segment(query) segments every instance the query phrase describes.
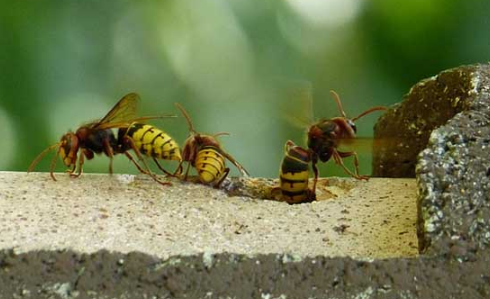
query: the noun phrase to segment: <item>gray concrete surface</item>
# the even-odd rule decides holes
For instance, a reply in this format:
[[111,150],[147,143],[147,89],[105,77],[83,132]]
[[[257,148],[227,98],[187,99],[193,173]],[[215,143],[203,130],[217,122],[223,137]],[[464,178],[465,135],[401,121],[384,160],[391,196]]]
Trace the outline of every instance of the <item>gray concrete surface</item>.
[[288,254],[300,257],[309,256],[347,256],[364,259],[417,256],[416,221],[416,200],[415,181],[411,179],[372,179],[367,182],[350,179],[333,179],[320,182],[318,193],[321,200],[310,204],[290,205],[280,202],[242,197],[230,197],[224,192],[197,184],[172,181],[173,187],[160,186],[146,176],[85,174],[74,180],[63,174],[57,174],[58,182],[53,182],[47,173],[30,173],[0,172],[0,249],[14,248],[17,253],[38,250],[69,249],[80,252],[91,253],[101,249],[123,253],[136,251],[163,258],[178,255],[212,254],[225,252],[249,255],[273,253]]

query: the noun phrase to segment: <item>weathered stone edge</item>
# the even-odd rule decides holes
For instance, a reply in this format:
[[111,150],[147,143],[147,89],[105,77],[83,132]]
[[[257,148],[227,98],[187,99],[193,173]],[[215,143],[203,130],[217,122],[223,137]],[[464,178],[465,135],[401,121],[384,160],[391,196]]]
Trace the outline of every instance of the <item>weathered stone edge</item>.
[[373,149],[373,176],[384,177],[415,177],[415,167],[418,155],[427,145],[431,132],[438,127],[445,124],[459,112],[471,109],[476,94],[472,92],[475,88],[474,73],[483,66],[471,65],[448,70],[430,78],[422,80],[413,86],[400,103],[395,104],[383,115],[379,119],[374,127],[375,145]]
[[260,255],[253,257],[230,254],[178,256],[163,260],[141,253],[125,254],[103,251],[92,254],[82,254],[69,251],[45,251],[16,254],[10,250],[0,252],[0,298],[280,298],[468,298],[488,298],[490,294],[489,260],[487,255],[481,256],[477,262],[455,263],[443,258],[393,259],[370,261],[361,261],[348,258],[333,258],[321,257],[301,259],[291,255]]
[[[473,259],[477,251],[486,249],[490,242],[490,231],[489,206],[490,194],[488,188],[488,170],[481,164],[490,163],[490,152],[484,148],[490,136],[481,136],[489,134],[490,112],[490,65],[478,65],[463,68],[470,73],[461,77],[468,81],[460,85],[469,87],[465,92],[467,98],[462,99],[465,103],[465,109],[454,117],[448,120],[446,124],[436,129],[432,132],[426,149],[420,153],[416,170],[419,193],[418,200],[418,228],[419,250],[423,253],[433,255],[447,255],[460,259]],[[441,74],[458,73],[463,69],[458,68],[447,71]],[[480,165],[474,165],[471,156],[482,161]],[[477,168],[481,168],[478,173]]]

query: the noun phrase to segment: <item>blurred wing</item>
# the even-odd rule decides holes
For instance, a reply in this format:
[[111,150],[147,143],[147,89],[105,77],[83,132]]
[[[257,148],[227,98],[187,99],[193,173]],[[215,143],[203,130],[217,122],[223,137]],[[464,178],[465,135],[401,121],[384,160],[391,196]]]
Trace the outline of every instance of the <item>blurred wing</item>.
[[355,151],[361,153],[365,153],[372,152],[374,147],[380,147],[395,144],[403,144],[402,139],[394,138],[389,138],[377,139],[370,137],[357,137],[350,139],[342,139],[339,146],[339,151]]
[[301,117],[302,118],[308,120],[309,124],[311,124],[315,119],[313,108],[313,88],[312,86],[309,82],[308,85],[301,89],[298,93],[299,93],[298,97],[300,104],[298,112]]
[[117,127],[116,123],[117,124],[132,122],[136,119],[137,106],[140,98],[138,94],[134,93],[129,93],[119,100],[117,104],[100,120],[91,124],[91,128],[96,129],[102,129],[114,127]]
[[118,128],[130,126],[131,124],[138,123],[144,123],[149,120],[156,119],[171,118],[175,118],[178,116],[174,115],[164,115],[160,116],[151,116],[135,118],[123,120],[118,122],[114,122],[102,123],[98,125],[97,124],[97,129],[105,129]]
[[282,113],[283,118],[294,127],[305,128],[309,127],[314,121],[312,86],[310,82],[304,82],[301,87],[288,91],[285,97],[287,99],[281,107]]

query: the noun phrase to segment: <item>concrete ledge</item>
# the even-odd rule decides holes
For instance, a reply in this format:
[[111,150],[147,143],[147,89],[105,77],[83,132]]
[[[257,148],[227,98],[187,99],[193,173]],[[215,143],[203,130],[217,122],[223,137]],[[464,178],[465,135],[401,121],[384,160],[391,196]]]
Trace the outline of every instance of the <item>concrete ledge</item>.
[[[308,294],[346,294],[372,294],[379,291],[367,282],[377,276],[382,279],[383,291],[388,293],[397,288],[386,275],[388,269],[401,267],[400,275],[404,275],[404,262],[398,265],[397,259],[417,256],[415,183],[414,179],[373,179],[367,182],[350,179],[322,179],[318,185],[318,202],[298,205],[241,196],[230,196],[223,191],[196,184],[172,180],[172,187],[163,187],[145,176],[86,174],[76,180],[59,173],[57,182],[52,181],[47,173],[24,173],[2,172],[0,178],[0,278],[1,298],[182,298],[254,298],[301,297]],[[231,193],[241,192],[258,195],[278,182],[272,179],[233,179],[227,182],[225,190]],[[375,266],[369,261],[391,258]],[[306,277],[315,279],[304,283]],[[366,270],[372,278],[367,279]]]
[[[417,256],[415,181],[411,179],[373,179],[367,182],[350,179],[333,179],[320,181],[318,187],[319,201],[311,204],[291,205],[286,203],[247,197],[228,196],[225,192],[198,184],[182,183],[173,179],[171,187],[160,186],[146,176],[86,174],[77,179],[70,179],[67,175],[58,174],[58,181],[54,182],[46,173],[3,173],[0,178],[0,249],[13,249],[17,252],[70,249],[78,252],[91,253],[102,250],[126,253],[137,251],[164,259],[178,255],[215,254],[227,252],[237,254],[252,255],[273,253],[278,254],[292,254],[299,257],[330,256],[347,256],[367,259]],[[248,179],[260,191],[270,180]]]

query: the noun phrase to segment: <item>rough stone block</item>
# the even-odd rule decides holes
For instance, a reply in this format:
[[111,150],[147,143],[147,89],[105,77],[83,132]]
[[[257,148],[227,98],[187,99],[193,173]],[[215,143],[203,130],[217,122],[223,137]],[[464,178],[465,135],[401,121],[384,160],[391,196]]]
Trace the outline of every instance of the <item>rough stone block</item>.
[[429,254],[446,254],[467,259],[473,258],[477,251],[487,249],[490,243],[490,92],[490,65],[479,65],[443,72],[444,76],[459,76],[461,81],[460,99],[464,104],[464,109],[444,124],[431,132],[427,147],[420,155],[416,170],[419,191],[418,208],[418,233],[420,250]]
[[373,148],[373,176],[382,177],[415,177],[415,167],[418,155],[427,145],[431,132],[438,127],[445,124],[459,112],[474,109],[478,90],[484,83],[482,77],[488,66],[477,65],[475,66],[465,66],[445,71],[436,76],[421,81],[412,87],[409,92],[400,103],[396,104],[380,117],[374,128],[374,138],[378,141]]

